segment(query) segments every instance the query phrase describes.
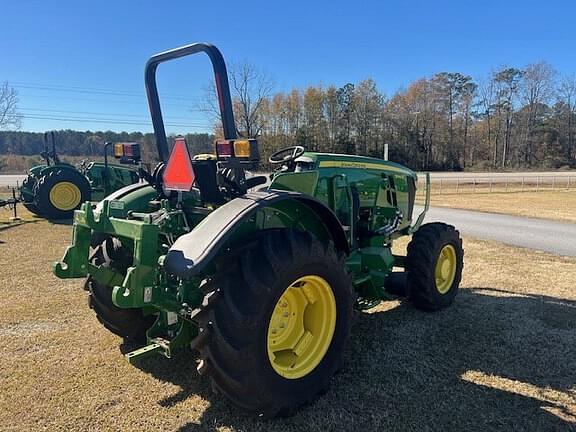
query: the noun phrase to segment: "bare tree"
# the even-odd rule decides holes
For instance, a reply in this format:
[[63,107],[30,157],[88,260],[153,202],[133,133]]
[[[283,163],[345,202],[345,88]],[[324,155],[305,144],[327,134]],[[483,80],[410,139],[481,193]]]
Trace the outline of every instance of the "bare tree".
[[17,91],[6,82],[4,82],[0,87],[0,130],[19,129],[21,125],[21,117],[17,110],[17,106],[19,101]]
[[261,110],[264,100],[270,97],[273,87],[272,80],[263,72],[253,65],[246,63],[236,64],[232,67],[231,83],[236,114],[236,125],[239,135],[252,138],[259,136],[262,131],[264,124]]
[[[481,79],[478,89],[480,107],[482,108],[481,117],[486,120],[487,128],[487,140],[486,144],[488,149],[492,150],[492,126],[493,110],[495,103],[495,87],[493,79]],[[493,156],[493,165],[497,166],[498,144],[496,139],[492,152]]]
[[571,158],[573,147],[573,120],[572,122],[573,117],[576,113],[576,74],[563,79],[558,90],[558,98],[566,105],[567,117],[567,140],[566,155],[569,160]]
[[554,88],[554,81],[556,73],[552,66],[544,62],[537,63],[528,65],[523,72],[523,76],[521,88],[523,101],[527,111],[525,123],[524,146],[524,162],[530,165],[532,162],[534,150],[531,135],[537,123],[539,117],[545,104],[549,102],[553,94]]
[[[250,63],[233,64],[229,72],[229,80],[237,133],[242,137],[256,138],[261,134],[264,127],[264,117],[262,111],[264,102],[272,95],[273,83],[269,76]],[[209,113],[217,125],[216,130],[221,127],[220,111],[215,84],[211,82],[205,89],[206,101],[200,105],[200,110]]]
[[500,117],[502,111],[505,115],[504,119],[505,125],[505,130],[503,147],[502,152],[502,167],[507,166],[508,154],[510,147],[511,133],[513,125],[514,107],[514,103],[518,95],[519,88],[523,73],[521,70],[515,68],[503,66],[497,71],[493,73],[492,79],[494,80],[497,90],[497,104],[498,116]]

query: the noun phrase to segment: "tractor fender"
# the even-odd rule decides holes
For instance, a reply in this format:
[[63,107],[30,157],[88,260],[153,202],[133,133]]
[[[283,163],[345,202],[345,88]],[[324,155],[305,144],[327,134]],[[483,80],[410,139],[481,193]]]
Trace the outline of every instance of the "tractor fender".
[[125,210],[141,210],[147,208],[147,204],[157,193],[155,189],[147,183],[136,183],[122,187],[106,197],[96,205],[95,211],[98,212],[102,211],[104,200],[111,201],[113,200],[118,201],[123,201],[125,205]]
[[182,279],[187,279],[200,273],[213,259],[241,225],[253,217],[258,210],[284,202],[294,200],[307,207],[313,212],[318,221],[322,223],[337,249],[347,254],[349,253],[349,247],[346,235],[335,214],[325,205],[311,196],[291,191],[269,190],[250,192],[221,206],[210,214],[189,233],[179,237],[168,251],[164,260],[165,269],[170,273]]
[[28,170],[27,175],[33,177],[38,178],[40,173],[45,169],[47,168],[47,165],[38,165],[33,167]]
[[[59,165],[44,166],[40,169],[38,171],[34,171],[34,175],[39,178],[48,174],[53,171],[70,171],[79,172],[73,165],[67,164],[57,164]],[[35,168],[31,169],[34,170]]]

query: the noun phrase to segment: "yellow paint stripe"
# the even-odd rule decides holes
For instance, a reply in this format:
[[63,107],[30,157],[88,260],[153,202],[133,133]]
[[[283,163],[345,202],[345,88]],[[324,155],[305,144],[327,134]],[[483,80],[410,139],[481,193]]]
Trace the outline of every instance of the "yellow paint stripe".
[[363,169],[368,169],[385,170],[404,174],[408,174],[405,170],[401,168],[389,165],[375,163],[365,162],[358,162],[336,161],[320,161],[319,168],[340,168]]

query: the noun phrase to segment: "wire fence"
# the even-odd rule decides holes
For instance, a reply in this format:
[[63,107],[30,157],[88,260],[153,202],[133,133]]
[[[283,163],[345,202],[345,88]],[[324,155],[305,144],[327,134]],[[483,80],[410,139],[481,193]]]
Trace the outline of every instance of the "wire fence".
[[[576,175],[572,176],[540,176],[536,175],[526,176],[511,176],[489,177],[484,176],[476,178],[470,177],[438,177],[432,178],[431,185],[431,195],[438,195],[489,193],[530,192],[539,192],[555,190],[576,190]],[[419,175],[419,188],[422,193],[425,180]]]

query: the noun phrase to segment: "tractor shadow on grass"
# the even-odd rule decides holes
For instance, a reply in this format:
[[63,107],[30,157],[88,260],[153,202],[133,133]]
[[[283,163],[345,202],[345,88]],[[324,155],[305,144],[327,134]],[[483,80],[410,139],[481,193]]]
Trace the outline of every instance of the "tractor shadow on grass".
[[[197,353],[191,350],[181,350],[173,358],[167,359],[158,355],[152,356],[138,361],[134,366],[145,373],[149,374],[162,381],[172,383],[180,387],[180,391],[176,394],[158,401],[159,405],[165,408],[169,408],[185,400],[191,396],[196,394],[211,400],[212,394],[208,380],[201,378],[197,372],[196,368],[198,356]],[[120,351],[124,354],[140,347],[125,343],[120,346]]]
[[30,224],[34,224],[38,222],[40,222],[44,219],[35,219],[33,220],[22,220],[17,222],[11,223],[3,223],[5,222],[0,223],[0,232],[5,231],[18,227]]
[[180,385],[182,391],[158,403],[167,409],[195,393],[209,400],[210,404],[199,420],[185,424],[180,431],[211,430],[227,427],[237,430],[281,431],[326,430],[364,431],[403,430],[471,430],[576,431],[576,302],[547,296],[523,295],[493,288],[463,289],[452,308],[435,313],[422,312],[405,303],[388,302],[371,313],[357,313],[349,349],[345,352],[346,366],[335,378],[328,393],[293,417],[266,421],[250,418],[228,405],[222,397],[212,394],[207,380],[199,378],[195,371],[195,361],[188,355],[181,355],[169,362],[152,359],[145,370],[158,378]]
[[46,219],[50,224],[57,225],[63,225],[72,226],[73,224],[73,219],[71,218],[69,219]]

